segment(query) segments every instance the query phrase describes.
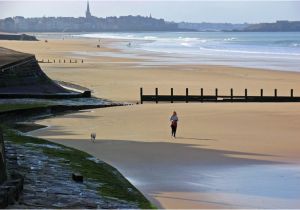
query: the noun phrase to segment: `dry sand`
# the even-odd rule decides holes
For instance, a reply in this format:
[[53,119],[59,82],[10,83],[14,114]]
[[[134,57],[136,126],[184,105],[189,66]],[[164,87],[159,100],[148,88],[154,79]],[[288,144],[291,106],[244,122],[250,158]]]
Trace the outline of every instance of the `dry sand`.
[[[296,104],[213,104],[169,104],[146,104],[93,110],[39,121],[39,123],[50,125],[49,128],[36,131],[31,134],[53,141],[84,150],[116,167],[152,201],[161,208],[245,208],[260,207],[279,208],[300,207],[300,190],[290,186],[299,186],[299,177],[289,177],[285,172],[289,171],[289,174],[299,174],[299,170],[293,166],[300,161],[300,147],[297,143],[300,132],[300,106]],[[96,96],[118,101],[138,102],[139,98],[139,88],[144,87],[146,93],[154,92],[154,88],[158,87],[161,93],[168,93],[171,87],[175,88],[176,93],[184,93],[186,87],[190,87],[190,93],[198,93],[202,86],[206,92],[213,92],[217,86],[221,94],[228,93],[230,88],[234,88],[236,93],[242,93],[244,88],[248,88],[249,94],[259,94],[260,88],[264,88],[266,94],[272,94],[275,87],[279,94],[289,95],[289,89],[294,88],[296,96],[300,94],[300,73],[215,66],[191,65],[166,65],[146,66],[147,53],[140,57],[120,56],[123,52],[109,47],[114,41],[104,39],[101,44],[107,47],[96,48],[97,40],[91,39],[74,39],[72,40],[51,40],[47,43],[43,42],[10,42],[0,41],[0,45],[25,52],[35,53],[38,59],[71,58],[84,59],[85,63],[71,64],[42,64],[43,69],[51,78],[75,83],[93,89]],[[171,139],[168,119],[173,109],[177,111],[180,119],[177,139]],[[77,51],[86,52],[103,53],[103,56],[78,55]],[[97,132],[97,142],[94,144],[89,141],[90,132]],[[115,53],[119,55],[111,58],[110,53]],[[121,45],[126,43],[117,41]],[[286,192],[292,189],[292,193]]]
[[[159,88],[160,93],[170,94],[170,87],[174,88],[175,93],[185,93],[185,88],[190,88],[190,93],[200,93],[200,88],[204,88],[204,92],[213,94],[215,88],[219,88],[219,94],[229,94],[230,88],[234,88],[234,94],[243,94],[244,89],[248,87],[248,94],[256,95],[260,94],[260,89],[263,88],[265,94],[274,94],[274,89],[278,88],[278,95],[288,95],[291,88],[295,88],[295,95],[300,95],[300,74],[292,72],[285,72],[255,69],[239,68],[220,66],[192,65],[162,65],[158,62],[152,61],[150,58],[154,56],[158,58],[162,55],[154,54],[149,55],[144,53],[143,56],[133,55],[131,57],[117,49],[106,47],[116,42],[119,45],[126,45],[126,42],[107,40],[101,40],[101,48],[97,48],[98,40],[90,39],[76,39],[72,40],[50,40],[46,43],[42,41],[38,42],[4,41],[0,41],[0,46],[6,47],[24,52],[34,53],[39,60],[56,59],[56,64],[41,63],[43,69],[51,78],[75,83],[89,88],[93,90],[95,96],[109,99],[117,101],[124,101],[135,102],[139,100],[139,88],[144,87],[144,93],[154,93],[155,87]],[[75,59],[84,60],[84,63],[71,64],[67,63],[57,63],[57,59]],[[147,62],[152,62],[154,66],[142,65]],[[117,57],[108,57],[115,53],[119,53]],[[93,53],[98,54],[98,56],[88,56]],[[104,56],[100,56],[102,52]],[[80,51],[82,55],[78,54]]]

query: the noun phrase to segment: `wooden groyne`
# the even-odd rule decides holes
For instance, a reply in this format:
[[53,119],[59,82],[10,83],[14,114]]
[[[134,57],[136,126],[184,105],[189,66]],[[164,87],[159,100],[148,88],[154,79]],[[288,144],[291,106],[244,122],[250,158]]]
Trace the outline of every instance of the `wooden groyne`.
[[185,91],[185,95],[178,95],[174,94],[174,89],[171,87],[169,95],[160,95],[158,88],[155,88],[155,95],[144,94],[143,89],[144,88],[140,88],[140,103],[142,104],[145,102],[156,102],[154,103],[163,102],[168,102],[172,103],[177,102],[183,102],[187,103],[192,102],[202,102],[200,103],[209,102],[227,102],[231,103],[236,102],[300,102],[300,97],[295,97],[293,88],[290,90],[290,94],[286,96],[279,96],[276,88],[273,95],[264,95],[264,90],[260,89],[259,95],[248,95],[248,89],[244,89],[244,95],[234,95],[234,90],[231,88],[228,95],[220,95],[218,89],[216,88],[213,94],[205,94],[203,87],[199,90],[199,94],[190,94],[187,87]]
[[39,62],[37,63],[71,63],[75,64],[80,63],[84,63],[84,60],[82,59],[42,59],[37,61]]

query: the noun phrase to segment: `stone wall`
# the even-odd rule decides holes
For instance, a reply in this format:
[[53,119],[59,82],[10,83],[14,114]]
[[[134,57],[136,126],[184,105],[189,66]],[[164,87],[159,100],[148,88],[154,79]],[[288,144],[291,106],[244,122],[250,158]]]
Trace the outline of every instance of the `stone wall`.
[[6,172],[6,165],[5,156],[4,145],[3,134],[0,128],[0,185],[5,181],[7,177]]

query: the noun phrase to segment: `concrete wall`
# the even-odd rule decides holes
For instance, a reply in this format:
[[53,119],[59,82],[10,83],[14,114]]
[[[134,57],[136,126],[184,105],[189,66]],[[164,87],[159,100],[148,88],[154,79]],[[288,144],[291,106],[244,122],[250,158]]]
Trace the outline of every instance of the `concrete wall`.
[[28,93],[37,94],[49,94],[64,93],[68,93],[69,91],[65,89],[58,85],[49,78],[42,70],[39,65],[34,56],[32,56],[14,63],[8,64],[0,68],[0,93],[3,94],[7,93],[8,94],[14,93],[15,94],[30,94]]
[[6,167],[5,156],[4,145],[3,134],[0,128],[0,184],[1,184],[5,181],[7,177],[6,172]]

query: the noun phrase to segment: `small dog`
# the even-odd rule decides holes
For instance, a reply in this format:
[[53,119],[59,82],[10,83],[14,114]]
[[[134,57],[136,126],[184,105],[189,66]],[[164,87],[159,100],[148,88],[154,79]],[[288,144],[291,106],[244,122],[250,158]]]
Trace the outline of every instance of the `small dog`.
[[96,135],[96,133],[91,133],[91,140],[94,144],[95,143]]

